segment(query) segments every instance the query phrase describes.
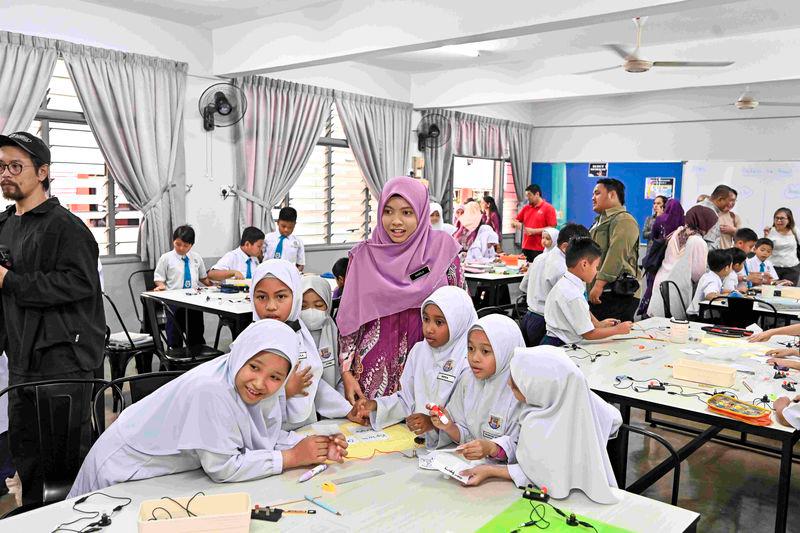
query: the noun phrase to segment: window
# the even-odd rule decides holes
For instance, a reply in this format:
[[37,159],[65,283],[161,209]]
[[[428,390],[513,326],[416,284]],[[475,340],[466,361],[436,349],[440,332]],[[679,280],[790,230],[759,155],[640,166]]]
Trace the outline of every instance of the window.
[[141,213],[135,210],[114,183],[95,138],[88,125],[64,62],[58,59],[44,101],[28,131],[42,138],[51,147],[50,192],[67,208],[86,223],[98,243],[101,257],[136,253]]
[[[348,145],[340,123],[335,105],[332,105],[324,125],[323,134],[296,183],[292,187],[282,205],[289,205],[298,210],[298,221],[294,232],[306,245],[321,244],[336,244],[358,242],[368,237],[376,216],[377,201],[370,193],[352,152]],[[272,213],[277,219],[277,209]]]
[[479,200],[486,195],[493,196],[501,213],[503,233],[513,233],[514,229],[511,225],[517,214],[517,201],[510,162],[499,160],[472,158],[456,156],[453,163],[453,206],[462,205],[467,199],[472,198]]

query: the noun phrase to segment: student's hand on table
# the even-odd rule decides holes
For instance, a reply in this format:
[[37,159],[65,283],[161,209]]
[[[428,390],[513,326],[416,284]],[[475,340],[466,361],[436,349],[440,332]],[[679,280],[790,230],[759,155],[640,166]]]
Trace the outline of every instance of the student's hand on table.
[[624,321],[626,322],[621,322],[614,326],[617,331],[616,334],[626,334],[630,333],[633,323],[629,321]]
[[[164,291],[166,290],[166,286],[162,285],[158,285],[152,290],[155,291]],[[0,268],[2,268],[1,266]]]
[[794,284],[789,280],[779,280],[775,282],[776,287],[777,286],[791,286]]
[[313,376],[311,373],[311,367],[307,367],[301,370],[297,368],[292,372],[287,380],[285,388],[286,390],[286,397],[291,398],[297,396],[308,396],[308,392],[305,391],[311,384],[313,380]]
[[419,413],[414,413],[406,418],[406,423],[409,429],[417,435],[421,435],[436,428],[432,423],[432,417],[430,416]]
[[302,466],[322,463],[326,461],[331,440],[327,435],[313,435],[305,438],[297,444],[289,451],[291,452],[289,465],[283,465],[288,468],[296,466]]
[[358,381],[351,372],[344,371],[346,372],[342,372],[343,385],[345,390],[345,397],[350,403],[354,405],[356,401],[365,397]]
[[[779,359],[791,356],[796,356],[800,355],[797,348],[781,348],[777,349],[772,349],[767,351],[765,355],[771,358],[766,363],[771,364],[774,362],[771,360],[779,360]],[[779,362],[778,365],[786,366]]]
[[745,279],[750,282],[760,284],[762,281],[762,273],[758,272],[751,272],[751,273],[747,275]]
[[620,320],[608,318],[610,319],[605,319],[601,321],[600,322],[601,327],[604,328],[613,327],[619,324]]
[[494,456],[498,450],[498,445],[491,441],[483,439],[477,439],[461,445],[457,447],[457,451],[463,455],[466,460],[477,460]]
[[342,463],[347,454],[346,450],[348,446],[346,439],[342,433],[328,436],[329,440],[327,452],[327,459],[333,461],[340,463]]
[[782,412],[791,402],[790,398],[783,396],[774,401],[773,406],[773,410],[778,412]]
[[766,341],[770,339],[773,335],[772,330],[767,330],[759,333],[754,334],[747,338],[748,342],[757,342]]
[[596,305],[602,303],[601,296],[603,291],[603,287],[596,285],[595,284],[589,294],[589,302]]
[[369,421],[370,413],[376,411],[378,406],[377,401],[364,399],[363,398],[355,402],[354,408],[356,411],[356,416]]
[[491,465],[480,465],[460,472],[460,475],[465,476],[470,476],[466,483],[467,486],[477,486],[487,479],[493,477]]
[[448,411],[443,407],[441,407],[442,412],[447,418],[449,422],[448,424],[444,424],[439,417],[434,413],[430,411],[430,421],[433,427],[440,430],[445,430],[454,427],[454,423],[453,419]]
[[233,271],[233,275],[231,277],[234,279],[241,280],[245,279],[244,275],[240,272],[238,271]]

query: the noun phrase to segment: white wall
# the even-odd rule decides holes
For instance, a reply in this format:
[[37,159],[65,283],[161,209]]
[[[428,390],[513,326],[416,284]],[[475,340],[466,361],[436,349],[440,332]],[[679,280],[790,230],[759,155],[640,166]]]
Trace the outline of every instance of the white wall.
[[647,124],[551,127],[536,128],[534,136],[534,161],[574,162],[598,160],[616,161],[701,160],[742,160],[749,161],[772,160],[800,160],[800,152],[796,141],[800,136],[800,118],[771,118],[762,120],[752,119]]

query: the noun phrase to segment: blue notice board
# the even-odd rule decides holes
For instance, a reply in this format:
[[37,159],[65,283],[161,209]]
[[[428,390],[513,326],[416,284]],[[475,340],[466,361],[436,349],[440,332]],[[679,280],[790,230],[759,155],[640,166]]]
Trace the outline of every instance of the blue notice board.
[[[545,199],[554,204],[563,203],[565,210],[564,221],[578,222],[590,228],[596,215],[592,210],[591,197],[597,178],[589,175],[589,163],[532,163],[532,181],[541,187]],[[642,231],[646,217],[651,216],[653,199],[645,199],[645,190],[647,178],[675,178],[674,197],[680,200],[683,162],[608,162],[608,176],[618,179],[624,183],[626,188],[626,209],[636,218]],[[557,198],[553,196],[565,195],[565,198]]]

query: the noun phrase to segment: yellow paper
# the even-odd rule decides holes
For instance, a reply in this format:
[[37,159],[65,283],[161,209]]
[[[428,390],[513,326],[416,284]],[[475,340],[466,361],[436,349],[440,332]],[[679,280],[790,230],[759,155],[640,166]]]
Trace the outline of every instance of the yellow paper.
[[[387,440],[368,442],[356,442],[349,444],[347,451],[348,453],[347,459],[362,459],[371,457],[379,452],[389,453],[403,451],[418,447],[414,441],[415,435],[409,430],[405,424],[399,423],[382,430],[380,430],[388,436]],[[364,427],[352,422],[348,422],[339,426],[345,437],[351,436]]]
[[747,343],[747,341],[743,339],[736,339],[720,337],[704,337],[701,342],[709,346],[716,347],[725,347],[740,346]]

